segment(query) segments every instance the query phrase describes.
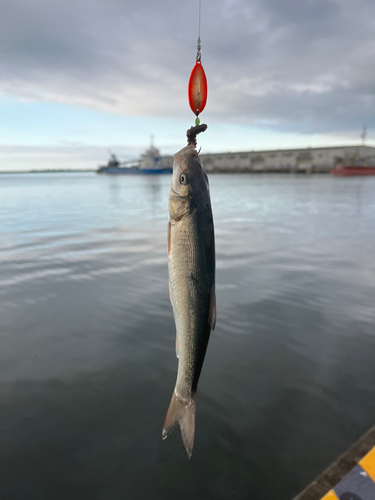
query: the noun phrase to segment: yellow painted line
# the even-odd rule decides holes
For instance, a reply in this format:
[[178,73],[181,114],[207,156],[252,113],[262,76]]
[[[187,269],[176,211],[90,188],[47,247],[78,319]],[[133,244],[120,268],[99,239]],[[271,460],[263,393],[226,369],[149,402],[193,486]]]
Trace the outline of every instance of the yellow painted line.
[[322,500],[339,500],[337,496],[333,490],[330,490],[325,496],[320,499]]
[[373,481],[375,482],[375,447],[373,447],[371,451],[359,462],[359,464]]

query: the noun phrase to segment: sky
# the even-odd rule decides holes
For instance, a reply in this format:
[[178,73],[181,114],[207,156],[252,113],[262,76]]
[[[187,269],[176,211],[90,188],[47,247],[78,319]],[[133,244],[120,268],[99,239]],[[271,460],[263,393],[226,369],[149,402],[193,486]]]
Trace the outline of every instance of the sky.
[[[109,152],[114,152],[123,160],[136,158],[149,146],[151,134],[162,154],[173,154],[186,145],[186,131],[193,123],[195,118],[188,105],[187,84],[195,61],[198,32],[198,0],[32,0],[0,0],[0,171],[39,169],[93,169],[107,161]],[[201,19],[202,61],[208,80],[208,101],[200,120],[208,125],[207,131],[198,138],[203,153],[360,144],[363,125],[367,126],[367,145],[375,146],[375,1],[369,0],[202,0]]]

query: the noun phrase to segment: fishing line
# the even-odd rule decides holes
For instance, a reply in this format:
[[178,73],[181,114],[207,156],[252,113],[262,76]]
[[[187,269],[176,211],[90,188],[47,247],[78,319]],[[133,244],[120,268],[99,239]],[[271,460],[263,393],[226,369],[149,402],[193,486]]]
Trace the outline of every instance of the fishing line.
[[205,107],[207,99],[207,80],[201,61],[201,36],[200,38],[201,30],[201,0],[199,0],[198,25],[198,37],[197,46],[196,63],[191,73],[188,86],[188,96],[190,108],[196,116],[195,125],[200,125],[200,120],[198,116]]
[[200,40],[201,21],[201,0],[199,0],[199,13],[198,30],[198,40]]

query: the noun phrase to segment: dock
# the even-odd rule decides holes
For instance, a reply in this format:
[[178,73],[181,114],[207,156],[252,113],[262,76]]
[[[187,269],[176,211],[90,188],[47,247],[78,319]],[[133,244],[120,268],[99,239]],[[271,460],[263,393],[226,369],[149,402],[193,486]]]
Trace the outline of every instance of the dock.
[[296,497],[292,500],[375,500],[375,425],[343,454]]

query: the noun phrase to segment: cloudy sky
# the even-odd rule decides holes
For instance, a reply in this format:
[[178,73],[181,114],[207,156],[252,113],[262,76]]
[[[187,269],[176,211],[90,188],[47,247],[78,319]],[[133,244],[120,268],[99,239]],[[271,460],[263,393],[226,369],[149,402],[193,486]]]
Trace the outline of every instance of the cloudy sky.
[[[149,145],[150,135],[154,135],[156,144],[164,154],[173,153],[185,145],[185,131],[195,121],[187,101],[187,83],[195,61],[198,24],[198,0],[0,0],[0,170],[39,168],[93,168],[106,161],[109,149],[124,159],[135,158]],[[375,2],[370,0],[202,0],[202,62],[207,75],[209,90],[207,105],[200,118],[210,127],[198,140],[203,152],[285,148],[359,143],[363,124],[368,128],[367,145],[375,145]]]

